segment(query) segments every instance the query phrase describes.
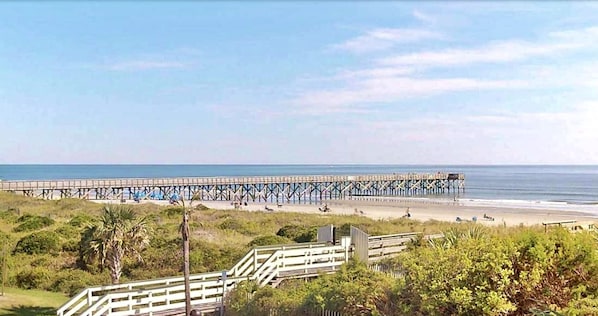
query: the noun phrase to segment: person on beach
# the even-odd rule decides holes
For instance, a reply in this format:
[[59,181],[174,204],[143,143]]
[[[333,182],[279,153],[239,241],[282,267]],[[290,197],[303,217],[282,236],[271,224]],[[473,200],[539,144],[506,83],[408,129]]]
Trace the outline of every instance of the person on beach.
[[494,218],[490,216],[489,216],[485,213],[484,212],[483,218],[491,221],[494,221]]

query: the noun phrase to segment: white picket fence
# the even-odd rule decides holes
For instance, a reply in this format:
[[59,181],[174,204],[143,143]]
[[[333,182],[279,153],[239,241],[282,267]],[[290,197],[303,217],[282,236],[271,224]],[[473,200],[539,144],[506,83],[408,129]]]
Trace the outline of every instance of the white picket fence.
[[[191,275],[190,280],[191,306],[221,306],[226,293],[242,281],[252,280],[263,286],[280,279],[299,276],[317,275],[323,272],[334,272],[354,254],[360,253],[367,254],[365,261],[375,261],[388,256],[394,255],[406,248],[406,243],[416,238],[418,233],[397,234],[380,236],[369,236],[360,230],[351,228],[355,236],[342,238],[339,245],[332,245],[328,242],[291,244],[259,247],[250,250],[231,270]],[[185,308],[184,277],[175,277],[132,282],[115,285],[92,287],[83,290],[57,310],[57,316],[66,316],[79,315],[84,316],[145,314],[149,315],[160,314],[165,311]],[[364,242],[357,242],[356,235]]]

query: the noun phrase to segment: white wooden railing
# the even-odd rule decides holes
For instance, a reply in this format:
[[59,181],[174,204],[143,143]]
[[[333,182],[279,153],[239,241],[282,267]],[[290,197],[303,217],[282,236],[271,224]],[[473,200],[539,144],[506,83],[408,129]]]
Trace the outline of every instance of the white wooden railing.
[[[191,299],[192,305],[196,305],[222,302],[225,293],[236,286],[239,282],[247,280],[254,280],[261,285],[265,285],[280,276],[285,276],[314,273],[319,270],[328,269],[333,271],[349,259],[349,244],[333,246],[322,243],[303,243],[297,244],[257,247],[246,254],[237,264],[227,271],[207,273],[192,275],[190,279]],[[144,314],[185,307],[184,277],[176,277],[134,282],[122,284],[87,288],[74,297],[57,310],[57,315],[62,316],[80,315],[84,316],[103,315],[107,314],[116,315]]]
[[[314,275],[324,272],[334,272],[359,250],[352,247],[364,247],[363,252],[369,263],[405,250],[407,242],[417,237],[418,233],[409,233],[375,236],[371,236],[353,227],[363,242],[351,237],[343,237],[339,245],[330,245],[330,243],[304,243],[257,247],[251,250],[241,259],[230,270],[192,275],[190,281],[191,305],[195,306],[212,304],[216,306],[222,303],[226,293],[242,281],[251,280],[255,281],[261,286],[267,285],[277,278],[283,279],[288,277]],[[169,310],[185,308],[184,277],[174,277],[87,288],[71,299],[56,311],[58,316],[82,315],[80,316],[148,314]],[[425,238],[433,238],[441,236],[432,235]]]

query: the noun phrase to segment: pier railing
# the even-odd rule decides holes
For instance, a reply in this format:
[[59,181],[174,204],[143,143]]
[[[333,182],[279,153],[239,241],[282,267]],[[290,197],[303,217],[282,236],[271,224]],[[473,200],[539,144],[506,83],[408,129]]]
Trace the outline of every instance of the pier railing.
[[[145,187],[207,185],[248,184],[302,183],[325,182],[359,181],[388,180],[448,180],[450,173],[434,173],[432,174],[391,174],[369,175],[321,175],[299,176],[272,176],[266,177],[262,176],[248,177],[195,177],[173,178],[134,178],[110,179],[34,180],[18,180],[0,181],[0,190],[8,191],[52,189],[57,190],[75,188],[88,188],[109,187],[113,188],[122,187]],[[464,174],[458,174],[458,179],[464,179]]]

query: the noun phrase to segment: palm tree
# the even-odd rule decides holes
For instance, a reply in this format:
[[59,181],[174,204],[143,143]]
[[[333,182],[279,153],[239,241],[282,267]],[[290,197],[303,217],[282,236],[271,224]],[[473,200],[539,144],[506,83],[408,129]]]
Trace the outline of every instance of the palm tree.
[[145,218],[137,219],[135,212],[130,207],[114,206],[105,206],[99,223],[93,226],[87,227],[82,234],[82,238],[80,242],[80,254],[81,258],[88,262],[98,259],[101,268],[109,267],[111,278],[113,284],[118,284],[122,273],[122,269],[123,259],[127,256],[133,257],[142,262],[141,252],[149,243],[149,230],[146,224]]

